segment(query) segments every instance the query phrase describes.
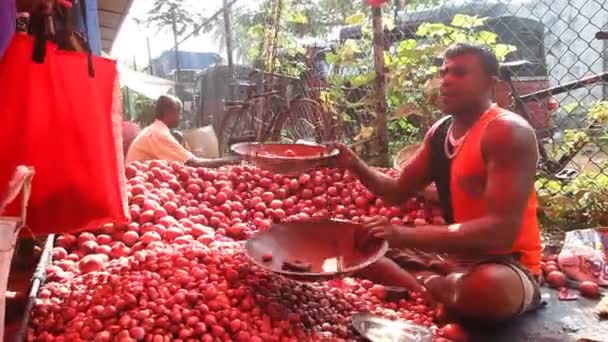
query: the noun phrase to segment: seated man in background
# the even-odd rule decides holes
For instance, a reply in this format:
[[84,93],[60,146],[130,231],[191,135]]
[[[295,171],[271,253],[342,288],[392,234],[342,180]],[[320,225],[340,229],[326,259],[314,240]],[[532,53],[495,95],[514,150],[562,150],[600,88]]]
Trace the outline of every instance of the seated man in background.
[[[525,119],[492,103],[493,93],[497,79],[499,63],[494,54],[485,47],[471,44],[459,43],[447,49],[441,72],[441,111],[448,114],[430,129],[416,155],[406,163],[399,178],[395,179],[368,166],[346,147],[340,144],[339,166],[352,170],[370,191],[389,202],[400,204],[433,182],[437,185],[440,200],[448,225],[433,225],[412,227],[390,224],[384,216],[368,219],[358,237],[362,241],[379,238],[387,240],[395,252],[410,253],[410,260],[402,261],[389,255],[362,272],[361,276],[386,285],[398,286],[425,293],[444,305],[453,314],[474,321],[503,321],[539,307],[541,299],[537,278],[540,274],[541,242],[536,213],[536,196],[534,186],[538,153],[534,130]],[[411,269],[411,260],[425,260],[430,255],[419,251],[433,253],[442,265],[436,266],[435,272],[428,272],[431,264],[422,273]]]
[[126,162],[152,160],[164,160],[182,163],[189,166],[206,167],[217,167],[228,164],[234,164],[239,162],[239,158],[217,158],[211,159],[199,158],[189,151],[175,138],[170,129],[178,127],[181,109],[181,102],[174,97],[163,95],[156,102],[156,120],[149,126],[142,130],[132,143],[127,153]]

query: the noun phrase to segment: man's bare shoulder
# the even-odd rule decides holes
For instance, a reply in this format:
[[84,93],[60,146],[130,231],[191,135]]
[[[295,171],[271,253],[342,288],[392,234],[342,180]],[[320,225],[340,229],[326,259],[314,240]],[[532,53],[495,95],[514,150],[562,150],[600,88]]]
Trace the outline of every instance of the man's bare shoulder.
[[514,159],[519,155],[520,157],[531,156],[537,157],[538,151],[537,141],[535,131],[528,121],[516,113],[506,111],[488,123],[482,141],[482,147],[485,155],[496,153],[504,153],[513,154]]

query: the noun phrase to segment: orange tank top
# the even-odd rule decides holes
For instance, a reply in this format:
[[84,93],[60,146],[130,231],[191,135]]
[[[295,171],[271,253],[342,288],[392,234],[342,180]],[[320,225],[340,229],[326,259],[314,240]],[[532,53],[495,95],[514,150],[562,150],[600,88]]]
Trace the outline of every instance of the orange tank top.
[[[498,116],[510,113],[494,104],[468,132],[459,151],[452,161],[450,179],[450,190],[453,213],[455,222],[464,222],[482,217],[486,213],[487,204],[484,193],[487,176],[486,168],[481,149],[481,142],[487,125]],[[535,275],[540,274],[541,248],[540,233],[537,218],[537,202],[535,189],[531,189],[530,195],[518,236],[511,250],[499,251],[493,251],[493,255],[513,254],[518,253],[520,257],[519,261]]]

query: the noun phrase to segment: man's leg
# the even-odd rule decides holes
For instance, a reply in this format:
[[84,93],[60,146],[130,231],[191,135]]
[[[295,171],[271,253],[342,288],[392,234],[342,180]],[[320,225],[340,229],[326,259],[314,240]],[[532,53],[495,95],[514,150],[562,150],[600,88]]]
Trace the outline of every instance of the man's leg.
[[425,281],[425,285],[433,298],[444,304],[449,311],[468,319],[488,321],[502,321],[512,318],[521,313],[522,309],[527,305],[526,299],[531,298],[533,286],[528,279],[513,268],[502,264],[482,264],[476,266],[465,274],[454,273],[444,277],[430,277]]
[[401,287],[411,291],[420,292],[425,292],[424,288],[411,273],[402,268],[393,261],[385,257],[384,258],[360,271],[355,276],[368,279],[378,284],[389,286]]

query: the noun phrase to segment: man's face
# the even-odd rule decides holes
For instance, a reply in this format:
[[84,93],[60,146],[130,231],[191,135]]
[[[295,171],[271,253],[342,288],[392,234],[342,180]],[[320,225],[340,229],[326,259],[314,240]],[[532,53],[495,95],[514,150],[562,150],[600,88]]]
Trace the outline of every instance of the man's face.
[[494,77],[488,75],[482,65],[480,58],[474,54],[465,54],[446,58],[440,71],[441,81],[440,91],[441,95],[441,103],[442,111],[447,114],[457,115],[469,111],[490,98],[495,81]]
[[178,104],[174,103],[168,111],[166,112],[165,117],[166,122],[165,122],[169,128],[176,128],[179,124],[180,115],[181,111],[181,106]]

